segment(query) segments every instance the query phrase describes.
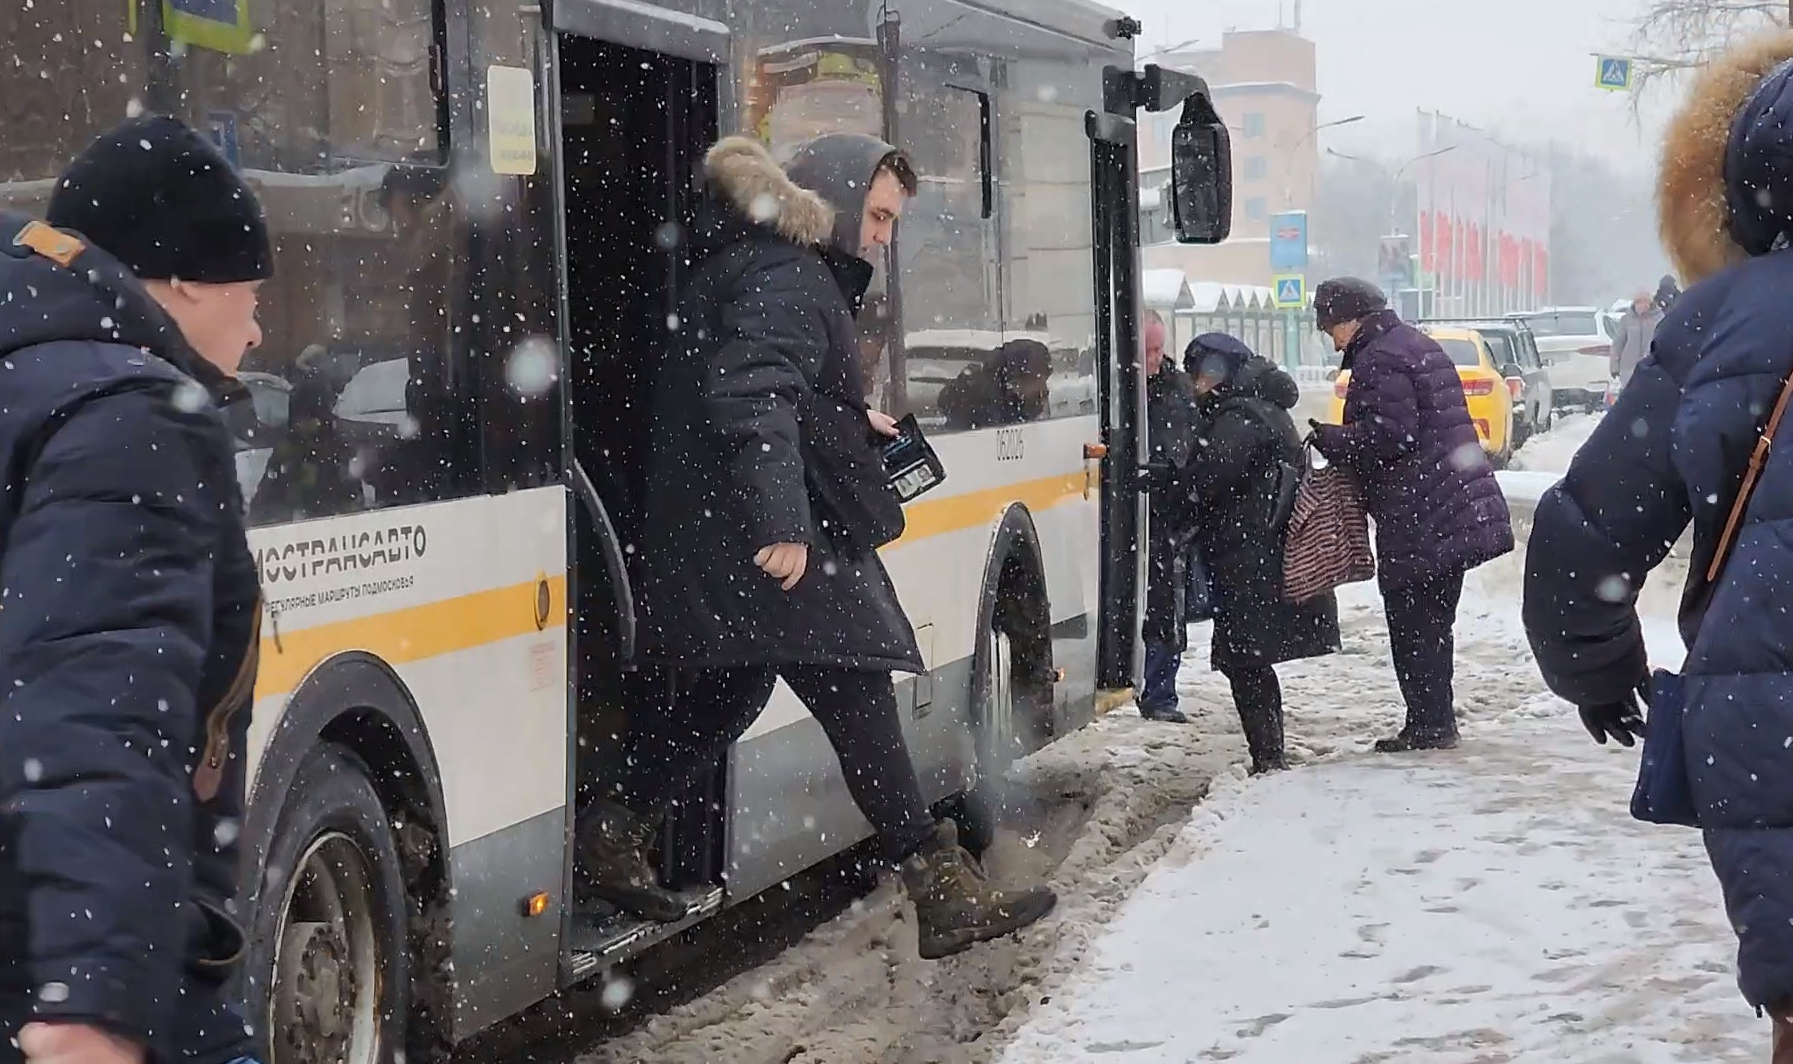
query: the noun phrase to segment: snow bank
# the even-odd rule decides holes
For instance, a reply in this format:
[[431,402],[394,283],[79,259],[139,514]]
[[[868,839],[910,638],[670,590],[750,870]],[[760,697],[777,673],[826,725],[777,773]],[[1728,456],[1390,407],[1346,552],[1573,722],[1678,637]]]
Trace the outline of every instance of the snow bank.
[[1558,419],[1550,431],[1534,437],[1526,442],[1513,456],[1511,468],[1516,471],[1543,472],[1560,474],[1566,470],[1574,455],[1586,441],[1601,418],[1601,414],[1573,414]]
[[1562,479],[1561,473],[1509,470],[1496,472],[1496,478],[1510,504],[1523,504],[1529,508],[1534,507],[1544,492]]
[[1527,523],[1543,493],[1555,484],[1599,421],[1599,415],[1577,414],[1560,419],[1551,431],[1529,439],[1515,454],[1508,469],[1497,472],[1497,478],[1517,520]]

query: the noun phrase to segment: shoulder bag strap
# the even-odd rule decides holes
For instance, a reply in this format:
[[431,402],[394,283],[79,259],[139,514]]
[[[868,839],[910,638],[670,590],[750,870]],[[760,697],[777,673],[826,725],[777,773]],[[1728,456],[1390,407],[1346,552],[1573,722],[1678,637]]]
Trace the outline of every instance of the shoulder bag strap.
[[1772,441],[1793,394],[1793,374],[1783,384],[1774,407],[1751,453],[1745,473],[1737,495],[1733,502],[1714,555],[1707,569],[1706,578],[1709,584],[1716,583],[1722,572],[1748,504],[1772,446]]

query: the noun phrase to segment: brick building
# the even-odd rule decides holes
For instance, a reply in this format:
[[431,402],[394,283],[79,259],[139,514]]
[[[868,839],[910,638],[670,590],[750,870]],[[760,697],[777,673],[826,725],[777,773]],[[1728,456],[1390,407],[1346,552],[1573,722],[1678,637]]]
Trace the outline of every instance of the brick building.
[[[1316,130],[1318,126],[1315,45],[1294,29],[1226,31],[1218,48],[1172,52],[1155,57],[1160,66],[1197,73],[1207,80],[1232,137],[1235,187],[1232,238],[1217,247],[1184,247],[1168,241],[1162,219],[1153,218],[1148,193],[1142,237],[1147,268],[1183,268],[1191,281],[1269,285],[1269,218],[1279,211],[1308,209],[1313,200],[1320,159]],[[1177,115],[1153,115],[1142,132],[1139,151],[1145,186],[1162,183],[1168,162],[1170,137]]]

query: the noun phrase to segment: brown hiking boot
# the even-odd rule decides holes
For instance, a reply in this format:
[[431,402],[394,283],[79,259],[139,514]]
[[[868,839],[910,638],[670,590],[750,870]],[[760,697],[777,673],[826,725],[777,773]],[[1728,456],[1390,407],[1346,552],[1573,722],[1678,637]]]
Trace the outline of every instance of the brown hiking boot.
[[662,886],[648,859],[648,847],[658,827],[658,818],[638,816],[621,805],[599,799],[576,823],[576,857],[586,897],[610,904],[639,918],[664,923],[676,922],[688,915],[687,903],[678,894]]
[[979,942],[1006,936],[1033,924],[1051,912],[1057,902],[1056,894],[1042,885],[1011,892],[991,887],[978,863],[958,845],[956,827],[951,821],[941,821],[935,841],[903,863],[902,876],[909,897],[916,909],[921,958],[933,960],[961,952]]

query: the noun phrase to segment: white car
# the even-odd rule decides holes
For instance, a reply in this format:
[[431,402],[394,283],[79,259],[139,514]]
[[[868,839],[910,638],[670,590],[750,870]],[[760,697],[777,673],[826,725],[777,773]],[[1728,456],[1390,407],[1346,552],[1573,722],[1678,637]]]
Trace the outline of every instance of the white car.
[[1605,312],[1595,307],[1556,307],[1509,315],[1527,323],[1535,336],[1537,347],[1549,373],[1556,409],[1603,409],[1610,377],[1611,335]]

